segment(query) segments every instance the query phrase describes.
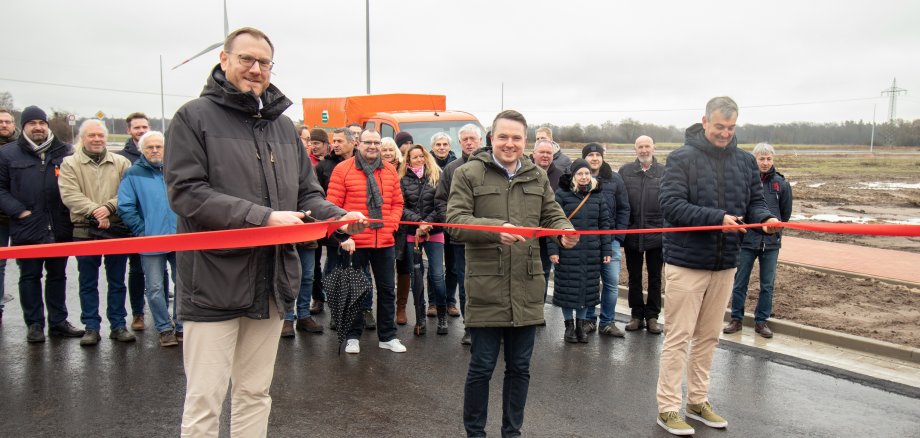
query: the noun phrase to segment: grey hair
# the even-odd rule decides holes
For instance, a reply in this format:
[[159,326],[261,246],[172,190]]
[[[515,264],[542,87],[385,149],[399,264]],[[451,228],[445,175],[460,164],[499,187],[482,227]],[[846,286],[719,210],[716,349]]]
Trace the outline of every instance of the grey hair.
[[458,137],[461,137],[463,133],[470,132],[476,134],[477,137],[481,139],[482,135],[481,129],[476,125],[471,123],[466,125],[465,125],[459,129],[458,133]]
[[754,156],[765,155],[775,155],[775,151],[773,146],[768,143],[763,142],[757,144],[754,148],[752,153]]
[[553,141],[545,139],[541,140],[539,140],[535,142],[534,146],[534,150],[536,150],[536,148],[542,144],[548,144],[553,152],[555,150],[555,146]]
[[149,131],[142,135],[138,142],[138,149],[143,150],[145,144],[148,138],[153,137],[158,137],[165,141],[165,137],[163,133],[158,131]]
[[335,128],[337,129],[333,129],[333,134],[343,134],[348,142],[352,142],[355,140],[353,135],[351,131],[349,129],[345,128]]
[[106,136],[108,135],[108,130],[104,122],[100,120],[96,119],[88,119],[83,121],[80,126],[78,132],[78,137],[82,138],[85,135],[86,131],[90,125],[95,125],[101,127],[103,131]]
[[433,146],[437,140],[442,138],[446,138],[449,144],[453,144],[452,143],[451,139],[448,133],[444,132],[436,132],[431,138],[430,142],[430,146]]
[[726,117],[730,117],[733,115],[738,113],[738,106],[734,100],[727,96],[714,97],[707,103],[705,112],[707,119],[711,119],[714,113],[717,111]]

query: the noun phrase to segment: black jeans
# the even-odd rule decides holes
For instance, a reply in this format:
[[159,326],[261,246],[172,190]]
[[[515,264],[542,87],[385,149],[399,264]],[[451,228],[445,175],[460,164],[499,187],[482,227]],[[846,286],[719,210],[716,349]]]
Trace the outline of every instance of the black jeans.
[[[647,319],[658,318],[661,310],[661,274],[663,262],[662,249],[647,250],[643,252],[625,248],[625,254],[628,277],[628,302],[631,309],[632,317],[638,319]],[[648,279],[648,291],[647,304],[643,298],[642,276],[643,256],[647,271]]]
[[484,437],[488,414],[489,383],[496,364],[503,339],[505,369],[502,394],[502,406],[503,410],[501,432],[502,437],[519,437],[523,423],[530,378],[529,368],[534,345],[536,326],[524,327],[477,327],[469,328],[472,342],[469,368],[464,390],[464,405],[463,416],[464,426],[468,437]]
[[[128,280],[127,285],[132,314],[136,316],[144,314],[145,302],[145,287],[146,285],[144,272],[140,257],[140,254],[130,254],[128,258],[129,264]],[[166,290],[168,295],[168,287]],[[163,278],[168,278],[168,275]]]
[[[319,247],[314,252],[315,255],[313,289],[311,297],[313,301],[318,301],[325,302],[326,300],[325,294],[323,288],[322,282],[324,270],[321,262],[323,253],[323,249],[326,244],[325,239],[318,241]],[[327,254],[330,252],[327,248]]]
[[455,297],[455,292],[458,287],[458,278],[464,274],[458,274],[456,270],[455,257],[455,252],[452,250],[454,245],[450,243],[450,237],[448,233],[444,233],[445,241],[444,261],[445,265],[445,277],[447,300],[447,304],[457,306],[457,300]]
[[[395,311],[396,311],[395,298],[395,255],[394,246],[383,248],[357,248],[352,256],[352,263],[354,267],[366,270],[369,265],[373,273],[374,282],[377,292],[377,310],[376,314],[378,339],[382,342],[390,341],[396,337]],[[364,317],[359,312],[347,334],[347,339],[358,339],[364,331]]]
[[[45,319],[44,308],[47,307],[49,325],[52,327],[65,321],[68,315],[66,304],[66,272],[67,257],[51,258],[17,259],[20,272],[19,287],[20,299],[25,321],[27,325],[38,324],[45,328]],[[45,278],[44,303],[42,299],[42,286],[41,282],[43,267],[46,273]]]
[[543,300],[545,304],[548,293],[548,284],[552,269],[552,264],[550,260],[548,252],[547,239],[546,237],[541,237],[539,240],[540,255],[545,283],[544,294]]

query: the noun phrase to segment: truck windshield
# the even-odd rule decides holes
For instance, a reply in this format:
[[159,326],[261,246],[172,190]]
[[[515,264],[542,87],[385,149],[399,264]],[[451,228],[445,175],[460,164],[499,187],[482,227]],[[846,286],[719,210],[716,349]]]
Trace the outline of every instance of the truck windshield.
[[459,121],[441,121],[419,122],[408,122],[400,123],[400,131],[409,132],[412,136],[415,143],[421,144],[430,150],[431,142],[431,137],[438,132],[447,132],[451,138],[451,149],[457,158],[462,157],[459,141],[459,137],[458,133],[459,129],[468,124],[473,123],[479,127],[484,137],[485,133],[481,125],[475,121],[465,120]]

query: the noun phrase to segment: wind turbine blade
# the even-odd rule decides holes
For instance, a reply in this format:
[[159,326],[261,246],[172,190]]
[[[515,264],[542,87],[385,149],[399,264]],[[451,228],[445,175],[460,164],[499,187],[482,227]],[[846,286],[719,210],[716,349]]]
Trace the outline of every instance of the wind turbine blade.
[[225,37],[230,34],[229,33],[228,17],[227,12],[227,5],[226,0],[224,0],[224,37]]
[[223,46],[223,42],[219,42],[214,44],[203,50],[197,54],[187,59],[181,63],[172,68],[171,70],[174,70],[179,67],[195,59],[196,58],[209,52],[216,48]]

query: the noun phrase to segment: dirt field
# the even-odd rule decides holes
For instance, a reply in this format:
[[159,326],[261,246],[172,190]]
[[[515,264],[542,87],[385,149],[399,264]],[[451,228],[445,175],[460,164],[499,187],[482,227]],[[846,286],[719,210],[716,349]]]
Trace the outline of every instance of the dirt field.
[[[832,221],[868,223],[906,223],[920,225],[920,155],[818,154],[800,153],[796,155],[779,148],[775,166],[793,185],[794,206],[793,221]],[[873,280],[863,280],[822,273],[798,267],[779,265],[774,294],[774,317],[808,325],[920,348],[920,290]],[[920,253],[920,238],[842,235],[788,230],[787,235],[812,239]],[[746,310],[751,313],[756,305],[759,278],[756,265],[749,287]],[[614,161],[620,164],[628,157],[615,157]],[[625,265],[620,283],[626,284]]]

